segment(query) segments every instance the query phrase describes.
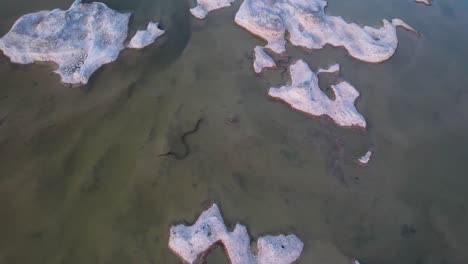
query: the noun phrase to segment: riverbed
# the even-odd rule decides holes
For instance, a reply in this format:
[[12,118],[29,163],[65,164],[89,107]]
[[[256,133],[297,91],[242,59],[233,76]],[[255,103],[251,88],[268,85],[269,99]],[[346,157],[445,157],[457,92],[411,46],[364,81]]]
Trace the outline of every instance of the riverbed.
[[[356,61],[344,49],[329,47],[314,52],[287,45],[288,54],[294,59],[303,59],[314,69],[337,63],[341,65],[341,78],[351,83],[361,93],[355,105],[367,120],[367,129],[338,127],[330,118],[309,116],[292,110],[285,104],[267,97],[268,88],[286,83],[280,68],[255,75],[252,65],[252,48],[265,43],[234,23],[234,16],[240,5],[239,0],[229,7],[211,12],[203,21],[189,14],[190,3],[184,0],[112,0],[103,2],[116,11],[133,12],[129,36],[146,27],[148,21],[159,21],[166,33],[152,45],[142,50],[124,50],[115,62],[105,65],[94,74],[87,85],[76,87],[62,84],[58,75],[52,73],[55,65],[44,63],[14,65],[1,53],[0,62],[0,264],[180,263],[167,246],[170,226],[181,221],[191,222],[214,201],[220,206],[227,224],[243,223],[253,237],[274,233],[295,233],[305,244],[299,263],[346,263],[357,258],[364,264],[468,263],[468,219],[468,73],[467,1],[436,1],[430,7],[407,0],[348,1],[330,0],[327,13],[361,25],[379,26],[381,19],[401,18],[421,34],[398,29],[399,46],[394,56],[384,63],[374,64]],[[21,15],[39,10],[69,7],[72,0],[0,1],[0,35],[4,35]],[[193,129],[201,118],[199,129],[185,139],[190,148],[187,158],[181,160],[159,155],[172,151],[183,152],[182,134]],[[208,256],[208,263],[228,263],[220,249]],[[363,167],[355,161],[370,149],[374,152],[370,163]]]

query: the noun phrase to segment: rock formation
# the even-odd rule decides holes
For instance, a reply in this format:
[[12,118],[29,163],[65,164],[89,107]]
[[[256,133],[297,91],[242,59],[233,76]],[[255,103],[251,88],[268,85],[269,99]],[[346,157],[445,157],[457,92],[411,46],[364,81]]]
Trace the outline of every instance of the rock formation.
[[193,16],[197,17],[197,18],[201,19],[205,18],[208,13],[213,10],[219,9],[225,7],[230,6],[232,2],[236,1],[234,0],[197,0],[197,6],[191,9],[190,10]]
[[165,31],[158,28],[159,23],[151,22],[148,25],[146,30],[138,30],[128,45],[128,48],[132,48],[139,49],[143,48],[153,43],[157,38],[165,33]]
[[424,4],[428,6],[432,5],[432,1],[430,0],[415,0],[415,2]]
[[335,64],[330,66],[326,69],[319,69],[317,72],[317,74],[324,73],[335,73],[340,71],[340,66],[339,64]]
[[190,264],[201,263],[206,256],[213,247],[220,243],[223,245],[229,259],[232,264],[288,264],[297,260],[302,252],[303,244],[295,235],[264,236],[259,238],[257,242],[258,253],[255,255],[251,252],[250,239],[246,227],[237,223],[234,229],[231,233],[225,225],[219,209],[217,205],[213,204],[209,209],[203,212],[195,223],[191,226],[180,225],[171,227],[170,231],[169,248],[185,262]]
[[51,11],[42,11],[25,15],[18,19],[8,33],[0,39],[0,48],[7,57],[14,63],[27,64],[37,61],[51,61],[57,63],[59,67],[55,72],[60,74],[63,83],[78,84],[86,84],[91,75],[102,65],[116,60],[120,52],[124,47],[124,42],[127,36],[130,14],[125,14],[112,10],[102,3],[82,3],[78,0],[67,10],[55,9]]
[[372,151],[368,150],[370,151],[367,151],[365,155],[359,158],[358,161],[361,165],[367,165],[370,161],[372,155]]
[[267,41],[266,47],[277,53],[285,53],[286,33],[290,34],[288,39],[293,45],[313,49],[321,49],[327,44],[338,47],[344,47],[352,57],[363,61],[376,63],[389,59],[395,52],[398,42],[396,31],[396,26],[402,26],[407,29],[412,29],[402,21],[397,19],[391,21],[383,20],[383,24],[379,29],[367,26],[361,27],[354,23],[347,23],[339,16],[330,16],[325,14],[326,1],[318,0],[245,0],[236,15],[235,22],[249,31]]
[[[356,109],[354,103],[360,93],[350,84],[344,81],[331,86],[331,88],[335,96],[334,100],[330,99],[320,88],[318,82],[318,77],[302,59],[290,66],[289,70],[292,82],[290,85],[286,85],[278,88],[270,88],[268,93],[271,97],[279,99],[287,103],[294,109],[316,116],[326,115],[332,118],[334,122],[341,126],[349,127],[354,126],[366,128],[366,122],[363,116]],[[318,72],[335,71],[340,67],[335,65],[326,70],[318,70]]]
[[264,48],[260,46],[256,46],[254,49],[254,57],[255,57],[253,65],[254,67],[254,71],[257,73],[261,73],[264,68],[272,68],[277,66],[273,59],[263,50]]

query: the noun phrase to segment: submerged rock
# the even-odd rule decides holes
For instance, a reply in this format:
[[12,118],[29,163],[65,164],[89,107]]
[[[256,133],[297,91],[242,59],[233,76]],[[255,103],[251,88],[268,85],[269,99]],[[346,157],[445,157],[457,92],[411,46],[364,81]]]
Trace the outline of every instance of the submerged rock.
[[63,83],[78,84],[86,84],[91,75],[100,67],[117,59],[120,52],[124,47],[124,42],[127,36],[130,14],[117,12],[98,2],[87,4],[78,0],[67,10],[55,9],[51,11],[42,11],[25,15],[17,20],[10,31],[0,39],[0,48],[7,57],[14,63],[27,64],[37,61],[52,61],[58,64],[59,68],[54,72],[60,74]]
[[128,48],[132,48],[139,49],[143,48],[153,43],[157,38],[165,33],[165,31],[158,28],[159,23],[151,22],[148,25],[146,30],[138,30],[128,45]]
[[208,13],[213,10],[219,9],[225,7],[230,6],[232,2],[236,1],[234,0],[197,0],[197,6],[191,9],[190,10],[191,14],[196,17],[200,19],[201,19],[205,18]]
[[[320,88],[318,82],[318,77],[302,59],[290,66],[289,70],[292,82],[291,85],[287,85],[277,88],[271,87],[268,93],[271,97],[279,99],[289,104],[292,108],[316,116],[326,115],[332,118],[337,125],[348,127],[354,126],[366,128],[366,122],[364,118],[357,110],[354,103],[359,93],[352,85],[347,82],[343,81],[331,86],[335,96],[335,100],[330,99]],[[337,66],[333,65],[332,70],[336,70]],[[320,70],[317,72],[323,72],[326,70]]]
[[399,19],[390,21],[384,19],[382,27],[376,28],[367,26],[361,27],[353,23],[347,23],[341,17],[326,15],[324,11],[327,4],[327,1],[317,0],[245,0],[236,15],[235,22],[252,33],[268,41],[266,47],[277,53],[285,53],[286,32],[290,33],[288,39],[293,45],[313,49],[321,49],[327,44],[344,47],[352,57],[368,62],[381,62],[387,60],[394,54],[398,43],[396,31],[396,26],[403,26],[408,29],[407,24],[403,25]]
[[202,262],[211,248],[222,242],[231,264],[288,264],[297,260],[302,252],[303,244],[295,235],[264,236],[259,238],[257,243],[258,251],[257,257],[252,253],[250,245],[250,239],[246,227],[240,224],[236,224],[233,232],[229,232],[225,225],[219,209],[217,205],[213,204],[209,209],[203,212],[195,223],[191,226],[180,225],[171,227],[169,242],[169,248],[185,262],[190,264]]
[[372,151],[368,150],[370,151],[367,151],[365,155],[359,158],[358,161],[361,165],[367,165],[370,161],[372,155]]
[[255,73],[261,73],[264,68],[272,68],[277,66],[273,59],[263,50],[265,48],[258,46],[257,45],[254,49],[254,53],[255,59],[253,64]]

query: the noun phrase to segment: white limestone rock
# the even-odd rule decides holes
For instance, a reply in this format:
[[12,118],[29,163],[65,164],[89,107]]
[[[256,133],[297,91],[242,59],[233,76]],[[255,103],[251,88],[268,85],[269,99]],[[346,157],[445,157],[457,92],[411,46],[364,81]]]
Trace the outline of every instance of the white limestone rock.
[[432,1],[430,0],[415,0],[415,2],[424,4],[428,6],[431,6],[432,5]]
[[146,30],[138,30],[128,45],[128,48],[141,49],[155,42],[156,39],[165,33],[165,31],[158,28],[159,24],[160,23],[150,22],[148,25]]
[[396,50],[398,42],[396,31],[396,27],[402,25],[399,20],[384,20],[381,28],[375,28],[367,26],[361,27],[356,24],[345,22],[341,17],[325,15],[324,10],[328,2],[320,0],[245,0],[236,15],[235,22],[252,33],[268,41],[266,47],[277,53],[285,53],[285,34],[289,31],[289,40],[293,45],[313,49],[321,49],[327,44],[344,47],[352,57],[368,62],[381,62],[390,58]]
[[367,165],[370,161],[372,154],[372,150],[371,152],[370,150],[366,152],[366,154],[359,158],[358,161],[361,165]]
[[331,86],[335,96],[335,100],[330,99],[320,88],[318,82],[318,77],[302,59],[290,66],[289,70],[292,82],[291,85],[287,85],[277,88],[271,87],[268,93],[271,97],[279,99],[287,103],[294,109],[316,116],[326,115],[332,118],[339,126],[349,127],[353,126],[365,128],[367,123],[364,118],[357,110],[354,103],[359,93],[352,85],[347,82],[343,81]]
[[230,6],[232,2],[236,1],[234,0],[197,0],[197,6],[193,8],[190,9],[191,14],[196,17],[203,20],[210,11]]
[[255,59],[253,64],[255,73],[261,73],[264,68],[272,68],[277,66],[273,59],[265,52],[263,47],[257,46],[254,49],[254,53]]
[[67,10],[55,9],[51,11],[42,11],[25,15],[18,19],[8,33],[0,39],[0,48],[7,57],[14,63],[27,64],[37,61],[51,61],[56,63],[60,66],[55,72],[61,75],[62,82],[73,84],[86,84],[91,75],[100,67],[117,59],[120,52],[124,47],[124,42],[127,36],[130,14],[117,12],[109,8],[104,3],[82,3],[78,0]]
[[233,232],[229,232],[225,225],[219,209],[217,205],[213,204],[209,209],[203,212],[192,226],[178,225],[170,228],[169,248],[186,263],[192,264],[201,262],[212,247],[216,246],[217,243],[222,243],[228,256],[231,264],[288,264],[293,262],[299,258],[303,248],[303,243],[294,235],[282,236],[267,236],[259,238],[258,243],[258,257],[252,253],[250,245],[250,239],[246,227],[237,223]]

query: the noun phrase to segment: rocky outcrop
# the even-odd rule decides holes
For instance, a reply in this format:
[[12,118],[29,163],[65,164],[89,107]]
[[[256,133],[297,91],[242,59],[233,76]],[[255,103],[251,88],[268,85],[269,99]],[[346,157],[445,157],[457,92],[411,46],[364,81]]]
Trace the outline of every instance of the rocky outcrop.
[[[289,104],[292,108],[309,114],[315,116],[319,116],[326,115],[333,119],[334,122],[341,126],[349,127],[353,126],[366,128],[366,122],[364,118],[357,110],[354,104],[356,99],[360,94],[352,85],[347,82],[343,81],[331,86],[335,99],[331,99],[320,89],[317,76],[302,59],[290,66],[289,70],[292,82],[290,85],[286,85],[278,88],[270,88],[268,94],[272,97],[283,101]],[[340,68],[337,64],[326,70],[318,70],[318,72],[336,71]]]
[[213,10],[219,9],[225,7],[230,6],[232,2],[236,1],[234,0],[196,0],[197,4],[197,6],[191,9],[190,10],[191,14],[196,17],[200,19],[201,19],[205,18],[208,13]]
[[264,236],[259,238],[257,242],[258,254],[254,255],[251,250],[250,239],[246,227],[238,223],[232,232],[228,231],[225,225],[219,209],[217,205],[213,204],[209,209],[203,212],[192,226],[178,225],[170,228],[169,248],[185,262],[190,264],[201,263],[206,256],[213,247],[220,243],[224,246],[225,251],[229,259],[231,264],[288,264],[297,260],[302,252],[303,244],[295,235]]
[[396,31],[396,26],[402,26],[407,29],[411,28],[398,19],[390,21],[384,19],[380,28],[375,28],[367,26],[361,27],[357,24],[345,22],[343,18],[336,16],[330,16],[325,14],[326,1],[318,0],[245,0],[236,15],[235,22],[249,31],[267,41],[266,47],[277,53],[285,53],[286,33],[290,33],[288,39],[293,45],[313,49],[320,49],[328,44],[338,47],[344,47],[352,57],[363,61],[376,63],[389,59],[395,52],[398,42]]
[[154,43],[157,38],[165,33],[165,31],[158,28],[159,24],[154,22],[150,22],[148,25],[146,30],[138,30],[128,45],[128,48],[140,49],[145,47],[153,43]]
[[120,52],[124,47],[124,42],[127,36],[130,14],[125,14],[112,10],[102,3],[82,3],[78,0],[67,10],[56,9],[51,11],[42,11],[25,15],[18,19],[8,33],[0,39],[0,48],[7,57],[14,63],[27,64],[37,61],[49,61],[57,63],[59,67],[55,72],[60,74],[63,83],[78,84],[86,84],[91,75],[100,67],[117,59]]

